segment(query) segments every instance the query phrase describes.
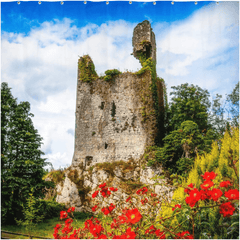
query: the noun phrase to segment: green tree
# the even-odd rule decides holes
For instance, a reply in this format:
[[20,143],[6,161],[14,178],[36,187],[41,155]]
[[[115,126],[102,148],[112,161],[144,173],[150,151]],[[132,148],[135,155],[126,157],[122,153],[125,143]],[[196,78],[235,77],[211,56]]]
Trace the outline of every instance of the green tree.
[[239,126],[239,82],[238,82],[233,90],[233,92],[231,94],[227,95],[227,101],[230,105],[230,111],[232,118],[232,124],[236,126]]
[[1,87],[1,163],[1,206],[2,222],[12,222],[15,217],[21,218],[22,209],[21,205],[25,203],[32,187],[34,190],[34,197],[44,197],[44,192],[46,188],[53,187],[53,183],[44,181],[42,178],[44,174],[44,170],[43,167],[47,165],[46,159],[40,157],[44,154],[40,149],[42,143],[42,139],[33,125],[31,117],[35,116],[30,112],[30,106],[29,102],[23,102],[17,103],[17,99],[13,98],[11,91],[7,83],[2,83]]
[[163,139],[164,143],[164,147],[158,148],[156,153],[156,157],[157,161],[161,163],[163,167],[167,168],[170,173],[176,173],[185,176],[187,175],[191,168],[197,153],[199,154],[203,153],[203,150],[207,149],[211,150],[212,136],[210,135],[204,137],[199,130],[198,126],[195,122],[191,121],[184,121],[178,129],[173,131]]
[[168,116],[168,121],[167,132],[169,133],[174,130],[177,130],[180,126],[182,122],[189,120],[194,122],[197,124],[200,131],[207,131],[210,127],[208,116],[208,109],[210,108],[211,104],[209,100],[210,95],[208,91],[204,90],[197,86],[192,85],[188,85],[188,83],[177,86],[173,86],[174,91],[169,94],[173,96],[169,105]]

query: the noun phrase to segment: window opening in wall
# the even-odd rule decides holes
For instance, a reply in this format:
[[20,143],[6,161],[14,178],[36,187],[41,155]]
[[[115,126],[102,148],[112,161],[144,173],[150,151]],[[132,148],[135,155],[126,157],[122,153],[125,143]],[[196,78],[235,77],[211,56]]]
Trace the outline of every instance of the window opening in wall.
[[85,159],[85,166],[89,166],[92,162],[93,158],[92,156],[86,156]]
[[109,144],[105,143],[105,149],[107,149],[108,145]]
[[116,114],[116,106],[114,102],[113,100],[111,112],[111,116],[114,118]]
[[102,109],[104,109],[105,102],[101,102],[100,109],[104,110]]

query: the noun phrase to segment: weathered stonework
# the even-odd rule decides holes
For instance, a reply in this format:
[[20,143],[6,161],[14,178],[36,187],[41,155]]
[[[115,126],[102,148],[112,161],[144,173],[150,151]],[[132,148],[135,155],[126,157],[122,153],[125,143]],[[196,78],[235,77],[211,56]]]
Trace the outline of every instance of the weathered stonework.
[[161,166],[147,167],[143,156],[148,146],[152,146],[156,144],[156,139],[163,135],[162,131],[163,123],[158,114],[159,110],[164,111],[163,89],[164,81],[156,76],[156,49],[155,36],[148,21],[144,21],[135,27],[133,35],[133,55],[140,61],[143,66],[141,70],[135,73],[121,73],[117,70],[110,70],[106,72],[107,76],[99,78],[96,74],[94,64],[89,56],[84,56],[79,59],[78,64],[78,73],[75,134],[75,149],[72,164],[65,172],[65,177],[62,182],[57,185],[57,196],[56,201],[61,203],[63,202],[68,206],[75,206],[77,211],[91,211],[92,204],[90,200],[93,192],[97,189],[100,184],[107,182],[110,186],[117,187],[119,190],[110,196],[103,205],[109,203],[116,203],[120,201],[124,201],[135,193],[138,188],[146,185],[159,195],[159,199],[163,197],[171,198],[172,194],[172,189],[162,178],[163,174]]
[[156,48],[155,35],[151,28],[150,22],[146,20],[136,26],[133,33],[132,43],[133,47],[133,54],[137,59],[143,54],[145,54],[146,58],[146,59],[151,57],[156,64]]

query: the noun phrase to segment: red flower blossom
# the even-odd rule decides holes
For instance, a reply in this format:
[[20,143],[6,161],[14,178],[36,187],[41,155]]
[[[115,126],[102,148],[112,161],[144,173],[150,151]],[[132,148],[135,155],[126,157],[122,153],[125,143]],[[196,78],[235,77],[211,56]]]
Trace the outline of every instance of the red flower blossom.
[[141,202],[143,205],[148,202],[148,199],[146,197],[143,201],[142,199]]
[[116,219],[113,219],[113,222],[111,224],[111,228],[113,229],[117,229],[119,226],[119,224]]
[[180,233],[177,233],[177,237],[178,235],[177,239],[194,239],[192,235],[187,231],[184,231]]
[[154,226],[155,225],[151,225],[145,232],[145,234],[151,234],[155,233],[156,229]]
[[116,206],[115,205],[111,203],[108,209],[110,213],[114,210]]
[[133,224],[134,224],[138,222],[139,222],[142,217],[142,216],[136,207],[135,209],[129,210],[128,210],[126,214],[127,220],[125,221]]
[[99,185],[99,188],[104,188],[106,185],[106,183],[102,183],[104,184]]
[[106,215],[108,215],[110,212],[108,208],[102,208],[101,211]]
[[220,183],[220,187],[225,187],[226,188],[232,185],[230,182],[231,181],[224,181]]
[[236,210],[235,209],[232,203],[228,202],[221,204],[220,207],[220,214],[222,214],[224,218],[225,217],[229,217],[234,214],[232,213]]
[[147,187],[143,187],[142,189],[137,190],[136,194],[140,195],[138,194],[144,194],[148,192],[148,191]]
[[94,224],[96,225],[92,225],[90,228],[90,233],[92,233],[94,237],[98,237],[101,233],[101,232],[103,229],[101,225],[102,224]]
[[155,231],[155,235],[160,239],[166,239],[166,237],[163,231],[159,231],[161,230],[159,229]]
[[68,215],[66,211],[61,211],[60,214],[60,219],[63,219],[68,217]]
[[114,191],[118,191],[118,189],[113,187],[108,188],[111,189],[109,190],[116,192]]
[[192,183],[187,186],[188,188],[185,188],[184,190],[185,194],[186,192],[188,195],[191,190],[189,188],[192,188],[193,190],[194,184]]
[[75,211],[75,207],[72,207],[67,210],[68,213],[73,212]]
[[128,197],[126,200],[127,203],[131,198],[132,197]]
[[110,196],[111,194],[111,192],[107,189],[109,188],[102,188],[101,192],[100,192],[104,198]]
[[177,208],[181,208],[181,205],[180,204],[176,204],[174,208],[172,208],[172,212],[173,211]]
[[207,180],[203,182],[204,183],[199,186],[203,189],[207,189],[213,186],[214,184],[211,180]]
[[198,189],[195,188],[188,193],[190,194],[188,197],[187,196],[185,200],[188,205],[190,205],[190,207],[194,207],[196,203],[196,202],[200,200],[201,194],[198,190]]
[[211,196],[212,191],[208,190],[200,190],[201,197],[200,198],[201,200],[210,199],[211,199],[212,195]]
[[148,191],[147,187],[143,187],[142,190],[142,194],[144,194],[148,192]]
[[214,189],[216,188],[212,189],[211,194],[211,198],[213,201],[217,201],[222,195],[223,194],[221,190],[219,189]]
[[92,198],[94,198],[98,195],[99,191],[96,191],[92,194]]
[[203,179],[207,180],[211,180],[216,179],[214,178],[218,175],[213,172],[205,172],[205,174],[203,175],[201,175]]
[[239,191],[236,189],[230,189],[232,190],[228,190],[226,193],[225,191],[225,197],[226,197],[230,200],[239,200]]
[[156,197],[158,195],[156,194],[151,193],[151,195],[152,197]]
[[103,234],[101,235],[96,239],[107,239],[107,236]]
[[98,207],[98,205],[94,205],[96,206],[92,207],[92,211],[95,212],[97,207]]

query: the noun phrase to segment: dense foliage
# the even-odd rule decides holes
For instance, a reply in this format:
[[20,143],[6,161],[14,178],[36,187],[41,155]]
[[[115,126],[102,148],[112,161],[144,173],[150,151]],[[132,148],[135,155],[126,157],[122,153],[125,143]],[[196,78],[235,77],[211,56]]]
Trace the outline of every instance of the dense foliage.
[[35,128],[34,128],[32,120],[33,114],[30,113],[30,104],[27,102],[21,102],[18,104],[16,100],[12,95],[7,83],[1,83],[1,90],[1,158],[1,206],[2,222],[13,222],[14,217],[21,218],[22,207],[29,195],[31,187],[32,188],[34,197],[44,197],[44,193],[45,189],[54,185],[50,182],[47,182],[42,179],[44,172],[43,167],[47,165],[46,159],[40,157],[44,154],[40,149],[42,143],[42,139]]
[[[238,83],[232,93],[228,95],[227,100],[228,104],[221,104],[220,100],[222,96],[217,94],[211,105],[209,98],[209,94],[207,90],[204,90],[197,86],[186,84],[188,83],[175,87],[171,87],[175,90],[169,94],[173,96],[171,102],[166,110],[167,114],[166,129],[166,136],[164,137],[162,146],[155,146],[153,149],[154,158],[149,158],[147,153],[145,156],[148,161],[148,165],[152,165],[159,161],[170,174],[179,174],[186,177],[191,168],[195,157],[204,153],[205,152],[210,152],[212,141],[220,139],[226,128],[230,126],[229,123],[232,125],[238,126],[238,118],[239,114],[237,110],[239,109],[239,85]],[[232,120],[228,122],[226,119],[226,111],[231,111],[232,115]]]

